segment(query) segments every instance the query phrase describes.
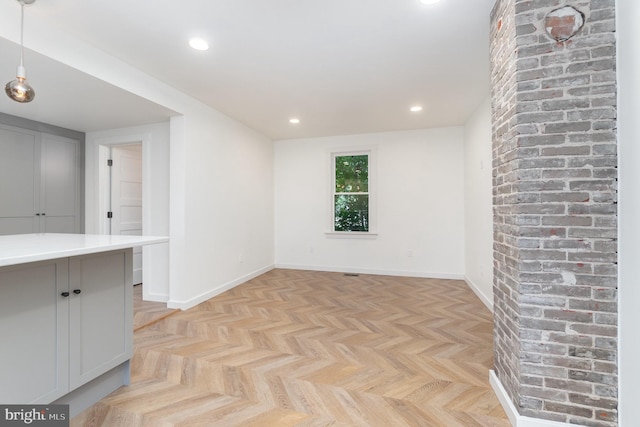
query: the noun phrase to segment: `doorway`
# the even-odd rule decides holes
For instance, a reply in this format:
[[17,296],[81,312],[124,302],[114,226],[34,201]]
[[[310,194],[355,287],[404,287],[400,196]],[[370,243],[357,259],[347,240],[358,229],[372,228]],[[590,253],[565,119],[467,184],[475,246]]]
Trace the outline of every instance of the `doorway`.
[[[142,156],[142,179],[142,235],[169,236],[169,189],[170,185],[169,164],[170,127],[168,122],[137,127],[105,131],[87,135],[85,148],[86,166],[85,180],[86,196],[86,233],[110,235],[110,222],[106,216],[110,209],[110,185],[108,159],[111,159],[111,148],[135,145],[141,146]],[[169,266],[170,262],[169,243],[145,246],[142,251],[143,287],[143,300],[166,303],[169,299]]]
[[[106,215],[103,216],[105,234],[118,235],[143,235],[143,184],[142,161],[142,143],[129,143],[102,147],[102,152],[104,156],[103,164],[106,164],[102,199],[104,203]],[[133,251],[133,285],[143,283],[143,273],[142,264],[143,260],[142,247],[135,247]]]

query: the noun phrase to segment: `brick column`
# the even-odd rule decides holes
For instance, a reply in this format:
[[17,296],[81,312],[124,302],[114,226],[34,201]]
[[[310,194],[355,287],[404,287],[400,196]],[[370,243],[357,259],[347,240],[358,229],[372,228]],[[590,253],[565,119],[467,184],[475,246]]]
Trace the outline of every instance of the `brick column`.
[[494,199],[494,244],[495,372],[521,416],[589,426],[617,426],[617,330],[616,97],[614,0],[497,0],[491,18],[491,62]]

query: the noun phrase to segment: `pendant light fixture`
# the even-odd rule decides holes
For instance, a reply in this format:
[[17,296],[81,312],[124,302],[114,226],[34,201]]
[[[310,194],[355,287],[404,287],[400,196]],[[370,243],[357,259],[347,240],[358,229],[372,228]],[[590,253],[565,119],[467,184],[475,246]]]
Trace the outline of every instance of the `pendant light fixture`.
[[35,2],[35,0],[17,0],[21,5],[21,13],[20,40],[21,50],[20,63],[17,68],[16,79],[6,84],[5,89],[6,94],[13,100],[17,102],[24,103],[31,102],[35,96],[35,90],[30,86],[26,80],[26,70],[24,66],[24,45],[23,40],[24,18],[24,8],[25,4],[31,4]]

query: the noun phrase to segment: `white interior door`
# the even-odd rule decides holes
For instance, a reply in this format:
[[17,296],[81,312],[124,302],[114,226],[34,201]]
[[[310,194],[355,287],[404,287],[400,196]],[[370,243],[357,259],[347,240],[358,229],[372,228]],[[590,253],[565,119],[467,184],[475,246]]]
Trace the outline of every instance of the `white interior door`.
[[[111,148],[111,157],[112,161],[111,172],[111,210],[112,214],[111,225],[111,234],[122,235],[142,235],[142,144],[137,144],[122,146],[115,146]],[[133,284],[142,283],[142,247],[136,247],[133,252]]]

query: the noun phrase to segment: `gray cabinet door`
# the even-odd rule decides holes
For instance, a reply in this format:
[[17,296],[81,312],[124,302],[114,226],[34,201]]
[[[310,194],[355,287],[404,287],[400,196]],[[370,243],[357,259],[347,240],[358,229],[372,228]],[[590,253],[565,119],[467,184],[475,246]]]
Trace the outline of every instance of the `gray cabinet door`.
[[0,402],[7,404],[47,404],[67,393],[69,384],[68,347],[68,299],[60,294],[68,290],[68,261],[64,259],[0,268],[0,344]]
[[132,342],[133,320],[132,249],[104,253],[70,258],[70,287],[71,291],[70,314],[70,386],[72,390],[130,359],[133,353]]
[[40,232],[59,233],[79,233],[81,229],[80,219],[81,203],[80,185],[81,175],[80,142],[72,139],[16,128],[0,125],[0,235]]
[[15,131],[0,127],[0,235],[30,233],[38,231],[39,223],[36,215],[39,211],[40,177],[40,142],[38,133],[23,131]]
[[51,233],[80,233],[80,227],[80,175],[79,142],[71,139],[42,133],[41,154],[41,179],[40,206],[41,214],[40,218],[41,224],[40,231]]

